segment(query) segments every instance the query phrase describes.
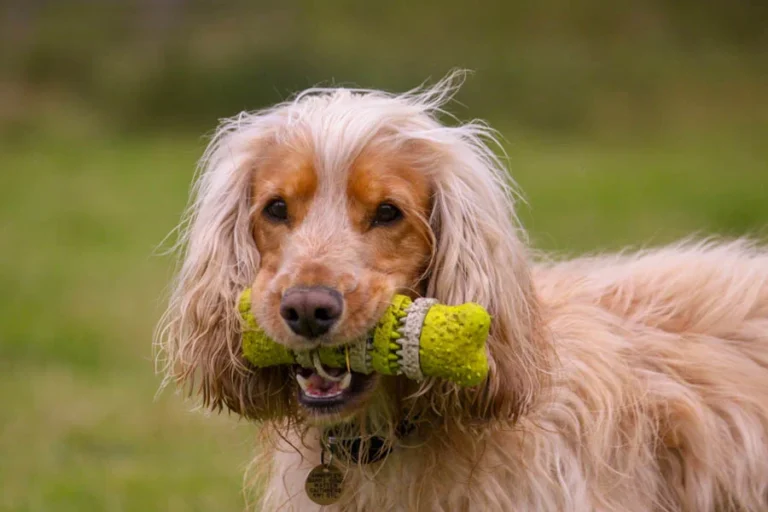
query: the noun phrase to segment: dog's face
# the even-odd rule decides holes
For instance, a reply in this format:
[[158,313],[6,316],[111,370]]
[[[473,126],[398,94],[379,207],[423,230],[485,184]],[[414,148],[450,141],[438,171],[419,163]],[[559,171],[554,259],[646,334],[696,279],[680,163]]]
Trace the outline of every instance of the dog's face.
[[[374,91],[356,92],[340,89],[314,91],[266,111],[241,115],[223,123],[206,152],[182,235],[183,263],[160,333],[169,375],[202,395],[204,404],[262,420],[285,419],[325,423],[344,421],[359,415],[391,427],[399,411],[424,411],[460,422],[515,418],[529,406],[546,377],[551,348],[541,334],[539,313],[512,205],[507,171],[488,145],[494,134],[480,122],[451,127],[439,123],[438,112],[454,86],[450,79],[429,90],[397,96]],[[448,382],[413,383],[402,377],[370,377],[324,368],[314,371],[285,367],[255,368],[242,358],[242,325],[237,309],[238,295],[251,286],[254,317],[271,338],[296,351],[347,343],[364,338],[397,293],[432,297],[447,305],[472,301],[486,307],[492,318],[488,347],[489,376],[482,386],[462,390]]]
[[[431,186],[422,169],[417,169],[418,155],[406,154],[414,149],[377,144],[375,139],[346,164],[327,166],[309,143],[269,144],[253,170],[251,185],[252,231],[261,259],[252,287],[253,314],[259,325],[275,340],[295,350],[305,350],[353,342],[366,336],[388,306],[395,293],[417,294],[431,254],[431,233],[429,222]],[[329,368],[324,370],[338,380],[327,380],[316,371],[296,366],[294,370],[298,403],[311,421],[329,422],[342,419],[365,407],[377,384],[377,377]]]

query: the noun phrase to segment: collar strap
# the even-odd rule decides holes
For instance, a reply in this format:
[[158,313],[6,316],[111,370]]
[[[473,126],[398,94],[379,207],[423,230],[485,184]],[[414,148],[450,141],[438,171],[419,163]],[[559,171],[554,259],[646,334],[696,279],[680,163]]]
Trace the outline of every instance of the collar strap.
[[[340,437],[335,429],[331,428],[325,431],[325,439],[323,449],[327,448],[332,456],[356,464],[360,463],[369,464],[381,461],[392,451],[391,445],[387,443],[385,438],[378,436],[371,436],[365,443],[361,436],[347,437]],[[397,425],[395,432],[398,439],[409,435],[415,428],[415,423],[405,419]]]

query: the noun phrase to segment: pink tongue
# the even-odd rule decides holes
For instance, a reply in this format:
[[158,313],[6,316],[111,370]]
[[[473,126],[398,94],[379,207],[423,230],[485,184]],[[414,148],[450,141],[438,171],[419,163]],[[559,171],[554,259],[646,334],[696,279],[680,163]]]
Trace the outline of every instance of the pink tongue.
[[332,389],[336,383],[325,379],[316,373],[314,373],[308,378],[308,383],[310,387],[322,391],[328,391]]

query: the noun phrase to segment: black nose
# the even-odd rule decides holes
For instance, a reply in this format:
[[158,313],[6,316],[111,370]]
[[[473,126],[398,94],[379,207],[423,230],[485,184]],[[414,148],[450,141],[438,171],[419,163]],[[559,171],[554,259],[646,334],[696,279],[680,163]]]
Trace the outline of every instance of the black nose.
[[343,302],[340,292],[329,288],[317,286],[306,288],[290,288],[283,295],[279,313],[294,333],[309,338],[314,338],[326,333],[336,322],[343,312]]

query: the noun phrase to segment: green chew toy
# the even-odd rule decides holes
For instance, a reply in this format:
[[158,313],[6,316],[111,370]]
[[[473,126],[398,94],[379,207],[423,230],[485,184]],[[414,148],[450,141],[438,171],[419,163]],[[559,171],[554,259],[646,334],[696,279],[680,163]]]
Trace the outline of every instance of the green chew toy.
[[[490,325],[490,316],[481,306],[471,303],[454,306],[440,305],[433,299],[412,299],[402,295],[396,295],[388,309],[379,321],[368,339],[344,346],[322,347],[315,351],[321,363],[330,367],[341,368],[348,367],[359,373],[369,374],[374,371],[386,375],[401,375],[416,380],[433,377],[449,380],[461,386],[472,386],[480,384],[488,374],[488,362],[485,347]],[[251,311],[251,289],[246,289],[240,296],[239,311],[247,327],[243,335],[243,356],[256,367],[298,364],[308,368],[313,368],[313,352],[294,352],[270,339],[257,325]]]

